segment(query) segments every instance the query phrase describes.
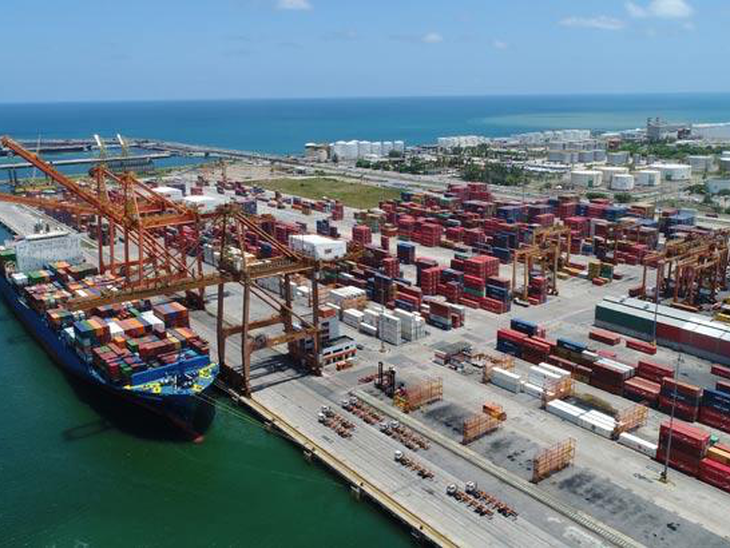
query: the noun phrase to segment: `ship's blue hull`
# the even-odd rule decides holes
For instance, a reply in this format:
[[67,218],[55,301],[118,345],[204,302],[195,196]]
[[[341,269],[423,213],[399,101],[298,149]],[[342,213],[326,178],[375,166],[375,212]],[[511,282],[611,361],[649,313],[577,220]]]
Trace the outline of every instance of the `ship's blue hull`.
[[122,386],[113,384],[100,375],[91,364],[87,364],[79,357],[71,346],[52,330],[42,317],[24,303],[13,289],[4,275],[0,275],[0,293],[27,330],[63,370],[88,383],[114,396],[143,407],[167,419],[186,434],[198,438],[201,434],[196,419],[200,417],[209,405],[206,398],[198,394],[156,394],[149,392],[131,391]]

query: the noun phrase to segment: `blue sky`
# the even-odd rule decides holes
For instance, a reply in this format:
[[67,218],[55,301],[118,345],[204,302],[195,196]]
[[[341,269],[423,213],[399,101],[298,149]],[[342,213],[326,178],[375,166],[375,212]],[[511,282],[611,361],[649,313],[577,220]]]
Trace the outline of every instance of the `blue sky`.
[[432,0],[207,0],[133,0],[111,1],[5,0],[0,11],[3,40],[1,102],[34,101],[379,96],[730,91],[728,24],[730,20],[729,0]]

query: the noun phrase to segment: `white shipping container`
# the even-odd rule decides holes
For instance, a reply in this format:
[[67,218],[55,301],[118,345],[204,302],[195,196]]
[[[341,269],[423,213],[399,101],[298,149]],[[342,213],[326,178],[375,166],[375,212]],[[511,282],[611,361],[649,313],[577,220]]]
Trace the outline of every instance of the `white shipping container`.
[[294,250],[314,259],[330,261],[344,257],[347,251],[346,246],[346,242],[342,240],[337,240],[314,234],[309,234],[305,235],[291,235],[289,238],[289,246]]
[[515,393],[521,392],[522,388],[521,376],[510,371],[495,367],[492,370],[490,380],[495,385]]
[[524,392],[532,396],[537,398],[541,398],[543,394],[544,390],[542,386],[537,385],[530,382],[523,383],[523,388]]
[[594,417],[590,417],[588,413],[579,418],[579,422],[580,426],[603,437],[610,439],[612,436],[614,428],[612,428],[602,421],[598,420]]
[[537,366],[531,366],[528,373],[528,381],[533,384],[542,388],[544,388],[545,384],[552,381],[561,379],[562,376]]
[[553,373],[557,375],[561,378],[569,377],[571,374],[567,371],[553,365],[543,362],[542,361],[539,365],[540,368]]
[[630,433],[625,432],[620,434],[618,440],[619,443],[644,454],[652,458],[656,457],[658,446],[655,444]]
[[359,328],[361,332],[372,336],[377,336],[378,332],[378,331],[377,327],[368,324],[364,322],[360,324]]

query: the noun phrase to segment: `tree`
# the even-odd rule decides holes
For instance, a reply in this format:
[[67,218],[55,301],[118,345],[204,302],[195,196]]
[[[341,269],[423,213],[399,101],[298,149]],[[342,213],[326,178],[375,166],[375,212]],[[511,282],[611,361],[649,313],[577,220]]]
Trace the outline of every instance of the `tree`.
[[632,197],[630,193],[618,193],[614,195],[614,198],[616,202],[624,204],[629,203],[632,201]]
[[607,194],[598,192],[587,192],[585,197],[589,200],[600,199],[607,198]]

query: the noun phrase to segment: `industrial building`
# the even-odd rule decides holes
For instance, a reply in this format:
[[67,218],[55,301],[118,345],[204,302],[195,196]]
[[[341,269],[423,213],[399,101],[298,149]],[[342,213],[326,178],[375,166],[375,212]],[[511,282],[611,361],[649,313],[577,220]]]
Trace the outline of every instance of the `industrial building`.
[[723,123],[714,123],[692,124],[691,129],[691,136],[707,141],[723,142],[730,141],[730,122]]

